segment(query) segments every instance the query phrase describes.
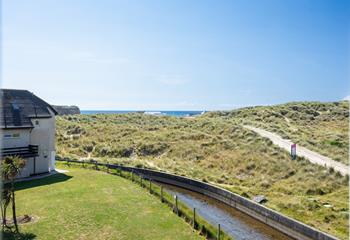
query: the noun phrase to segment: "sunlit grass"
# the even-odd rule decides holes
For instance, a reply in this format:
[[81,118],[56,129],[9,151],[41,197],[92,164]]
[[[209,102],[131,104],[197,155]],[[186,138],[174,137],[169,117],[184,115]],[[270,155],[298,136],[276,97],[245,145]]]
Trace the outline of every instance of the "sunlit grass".
[[[128,180],[101,172],[67,167],[68,173],[60,174],[37,180],[17,184],[18,191],[16,191],[18,215],[28,214],[37,218],[37,222],[20,225],[21,234],[34,235],[36,239],[176,239],[205,239],[191,229],[191,226],[171,212],[167,206],[161,203],[158,198],[151,195],[145,190]],[[10,235],[5,235],[10,239]]]
[[[251,115],[259,116],[259,112],[253,115],[250,111],[239,113],[213,113],[193,119],[186,119],[171,117],[158,117],[139,114],[113,115],[86,115],[59,117],[57,121],[57,154],[62,157],[69,157],[74,159],[91,158],[101,161],[162,170],[190,177],[218,185],[249,198],[261,194],[266,196],[268,200],[266,205],[299,220],[342,238],[346,238],[348,233],[348,178],[299,158],[295,162],[290,159],[289,153],[273,145],[270,141],[240,126],[244,120],[258,124],[251,119]],[[330,134],[342,136],[343,144],[348,144],[347,126],[343,124],[348,119],[341,110],[331,107],[330,114],[324,113],[323,117],[324,121],[317,120],[313,126],[308,125],[304,138],[313,139],[314,142],[322,142],[321,136],[326,136],[322,129],[331,119],[343,122],[340,124],[331,122],[326,131]],[[342,145],[338,154],[342,160],[347,154]],[[271,119],[269,127],[274,125]],[[332,207],[323,207],[329,203]],[[295,120],[299,125],[303,122]],[[309,138],[310,133],[315,137]],[[338,115],[333,112],[339,111]],[[325,108],[329,107],[326,103]],[[318,148],[317,144],[313,147]]]

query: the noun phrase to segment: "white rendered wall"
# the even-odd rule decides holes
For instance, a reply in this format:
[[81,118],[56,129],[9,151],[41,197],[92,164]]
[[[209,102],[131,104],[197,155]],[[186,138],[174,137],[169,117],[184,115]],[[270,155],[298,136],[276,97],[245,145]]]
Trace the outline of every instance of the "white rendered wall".
[[48,172],[55,169],[55,160],[54,162],[55,156],[55,118],[53,112],[52,115],[54,117],[48,118],[31,118],[34,127],[30,135],[30,144],[39,146],[39,155],[36,159],[36,169],[35,173],[39,173]]
[[[2,148],[24,147],[27,147],[30,143],[30,130],[32,129],[10,129],[12,130],[6,129],[2,129],[1,132],[1,140]],[[26,177],[31,176],[29,175],[33,173],[33,158],[28,158],[23,160],[27,161],[25,166],[21,171],[18,177]],[[17,137],[5,137],[5,135],[9,135],[13,136],[13,134],[19,134],[19,136]]]
[[[1,132],[2,149],[3,148],[22,147],[28,146],[30,142],[30,129],[15,129],[11,130],[7,129],[3,129]],[[10,137],[11,138],[6,137],[5,139],[5,135],[12,135],[15,134],[19,134],[19,137],[14,137],[16,138]]]

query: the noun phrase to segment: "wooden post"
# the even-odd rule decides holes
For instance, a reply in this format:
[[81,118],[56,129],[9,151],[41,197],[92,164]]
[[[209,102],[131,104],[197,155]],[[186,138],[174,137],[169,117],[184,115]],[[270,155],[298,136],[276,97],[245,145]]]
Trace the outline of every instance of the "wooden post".
[[217,240],[220,240],[221,229],[220,228],[220,224],[218,224],[218,229],[217,236]]
[[106,165],[107,169],[107,173],[109,173],[109,165],[108,161]]
[[175,207],[174,205],[175,208],[174,209],[177,215],[179,215],[178,206],[178,199],[177,195],[174,195]]
[[163,193],[163,186],[161,186],[161,202],[163,203],[164,202]]
[[193,208],[193,228],[196,229],[196,208]]
[[131,172],[131,178],[134,183],[134,175],[132,170]]
[[143,179],[141,175],[140,178],[140,182],[142,188],[143,186],[142,179]]
[[85,167],[85,163],[84,159],[82,163],[83,167],[84,169]]
[[149,186],[150,194],[152,194],[152,181],[153,180],[149,179]]

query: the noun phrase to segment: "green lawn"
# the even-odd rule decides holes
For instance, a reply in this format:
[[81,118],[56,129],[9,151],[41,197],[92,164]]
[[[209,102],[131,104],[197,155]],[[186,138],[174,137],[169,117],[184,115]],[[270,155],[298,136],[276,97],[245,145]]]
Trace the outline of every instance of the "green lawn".
[[[165,205],[160,203],[159,199],[149,194],[146,189],[141,188],[128,180],[102,172],[73,168],[69,168],[69,173],[59,174],[42,179],[18,184],[17,199],[18,215],[28,214],[38,216],[38,222],[21,225],[20,230],[26,239],[153,239],[203,239],[182,219],[178,217]],[[12,236],[5,236],[5,239],[10,238]]]

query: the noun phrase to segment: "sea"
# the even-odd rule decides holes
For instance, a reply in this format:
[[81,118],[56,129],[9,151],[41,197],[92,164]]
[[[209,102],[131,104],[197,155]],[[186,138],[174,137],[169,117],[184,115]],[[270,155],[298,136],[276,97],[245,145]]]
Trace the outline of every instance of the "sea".
[[158,110],[160,111],[154,110],[139,111],[135,110],[81,110],[81,114],[118,114],[137,113],[141,113],[149,115],[162,116],[168,116],[183,117],[187,117],[199,115],[203,114],[206,111],[174,111],[168,110],[170,111],[166,111]]

